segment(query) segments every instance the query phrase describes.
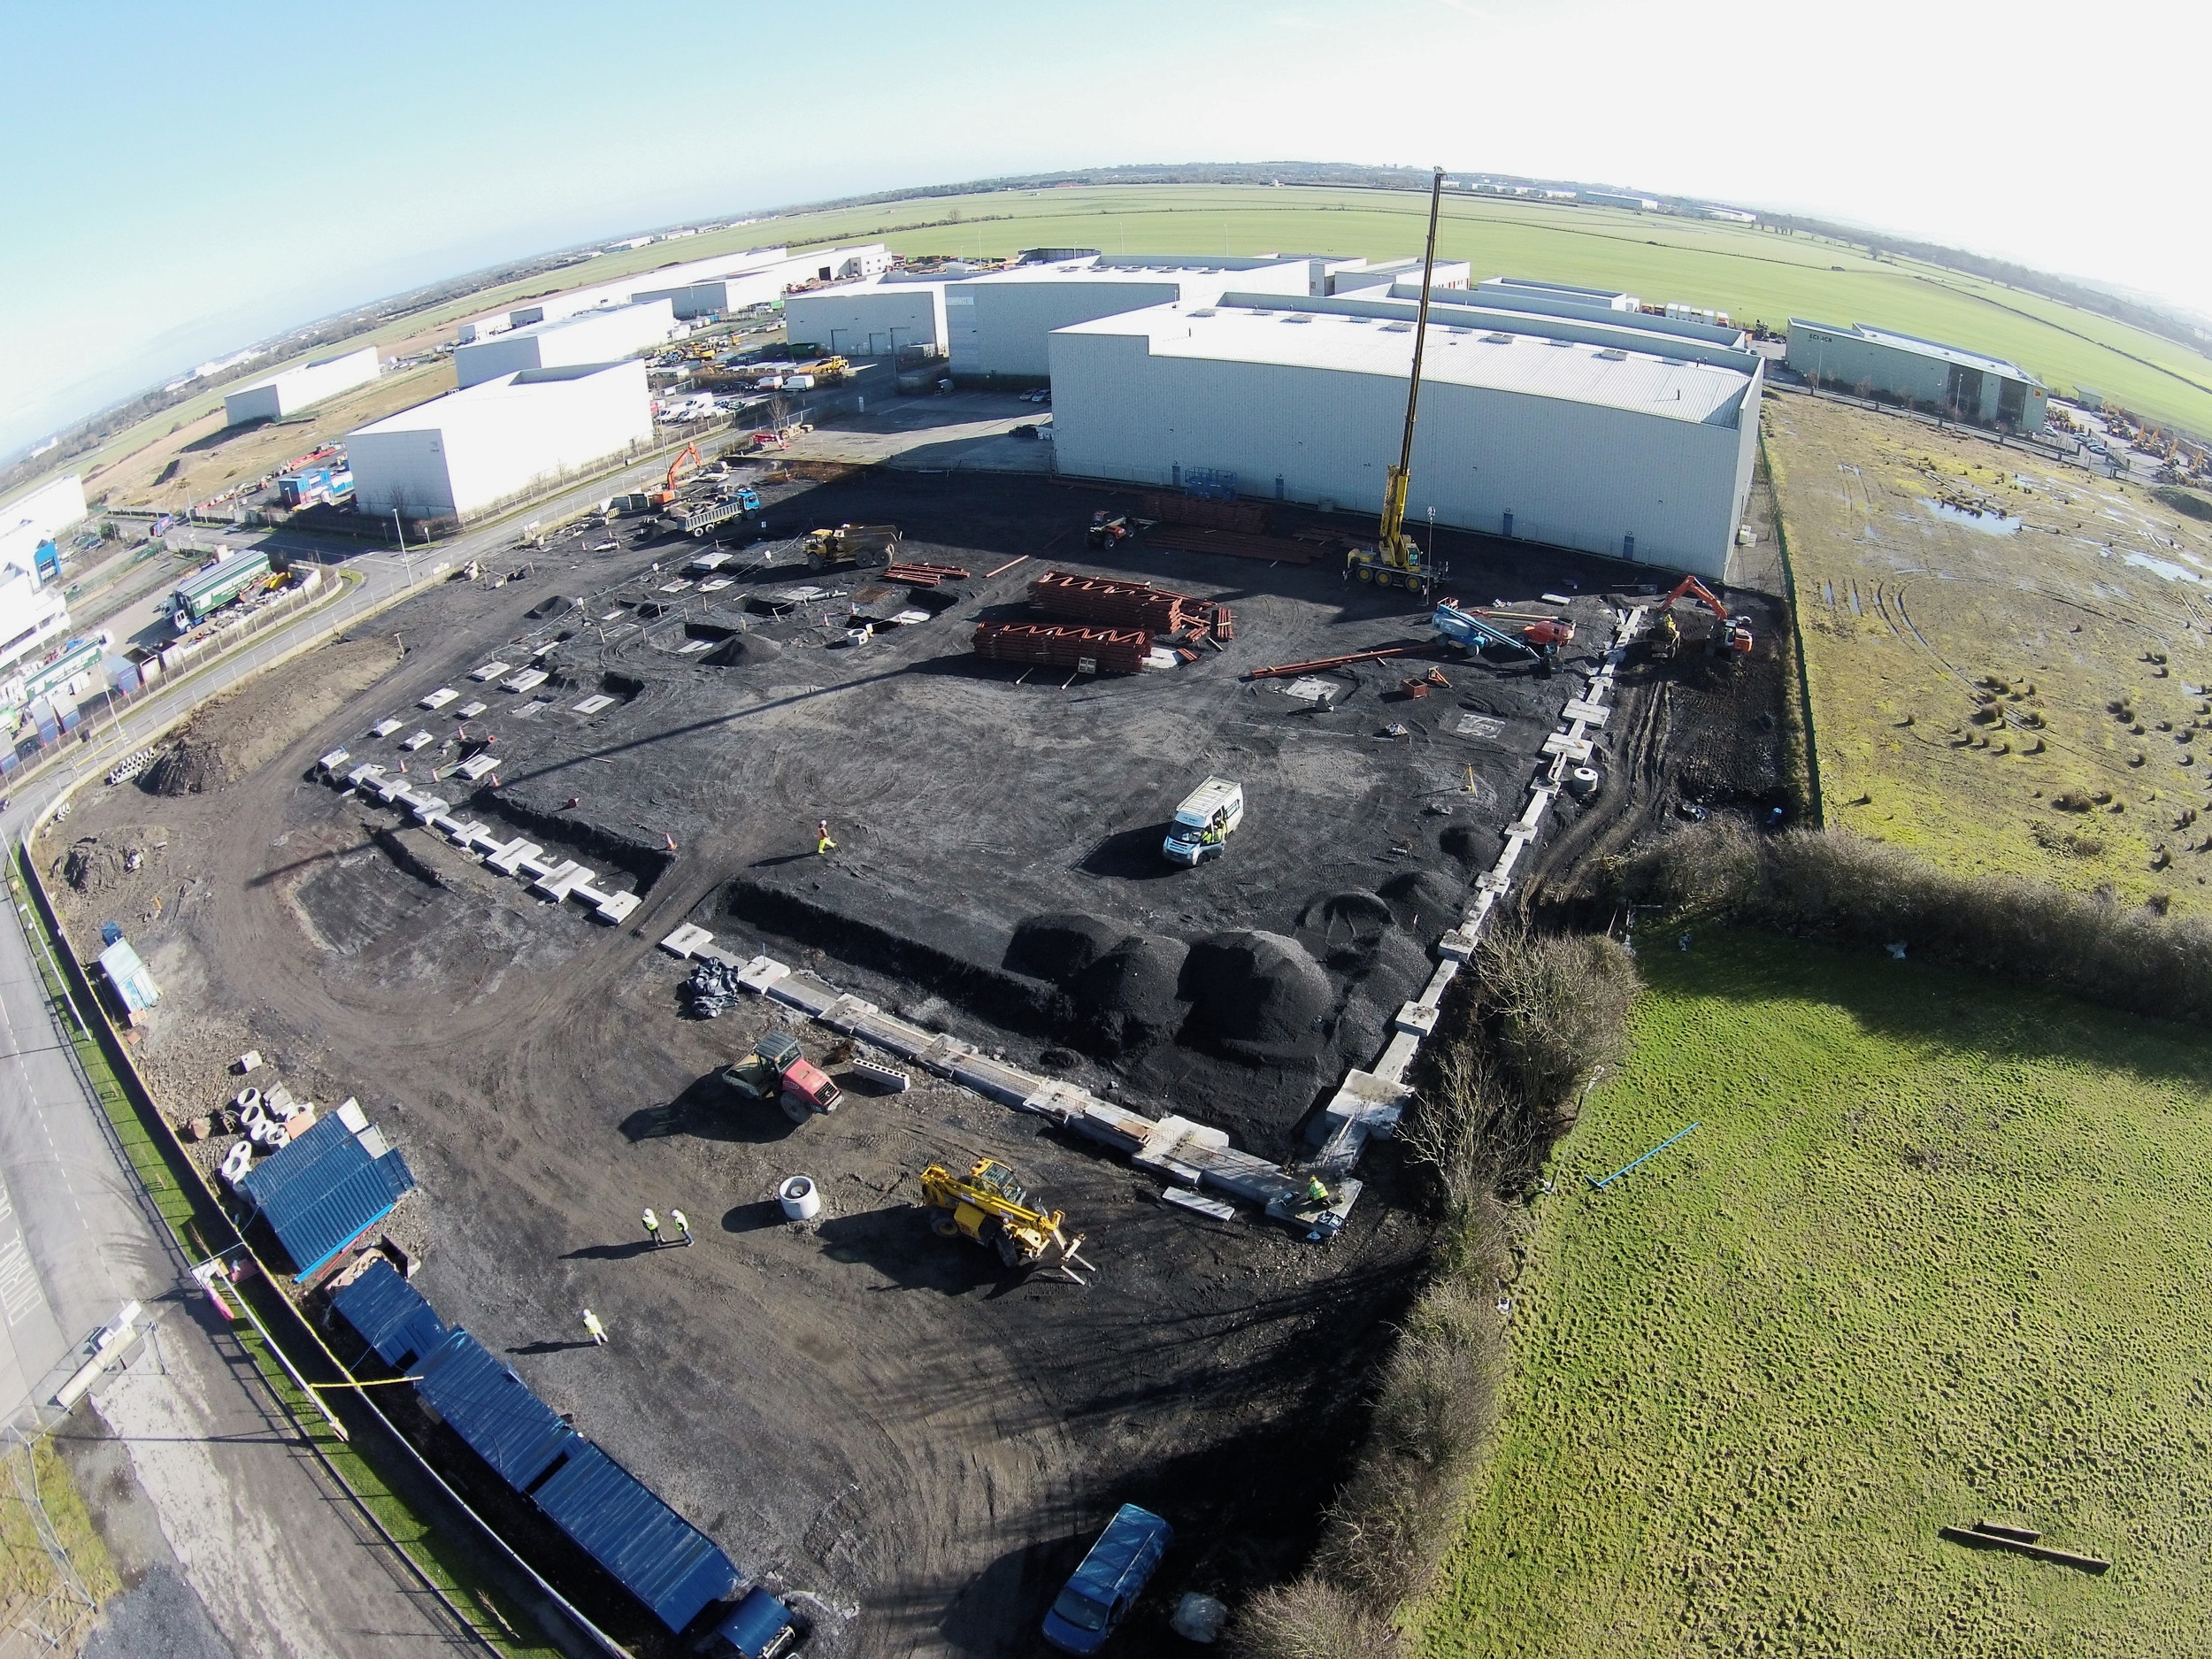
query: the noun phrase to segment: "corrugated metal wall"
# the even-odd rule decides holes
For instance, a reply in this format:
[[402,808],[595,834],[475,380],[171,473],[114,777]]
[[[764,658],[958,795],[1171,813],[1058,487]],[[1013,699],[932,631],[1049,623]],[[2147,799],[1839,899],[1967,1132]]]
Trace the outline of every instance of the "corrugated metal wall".
[[[1632,535],[1635,560],[1720,580],[1734,538],[1756,435],[1736,422],[1695,424],[1563,400],[1424,380],[1408,518],[1417,527],[1432,505],[1440,524],[1499,534],[1509,511],[1517,537],[1619,557]],[[1165,486],[1178,466],[1233,468],[1246,494],[1272,495],[1279,474],[1284,498],[1379,513],[1387,468],[1395,459],[1404,412],[1404,380],[1351,372],[1150,355],[1143,338],[1079,334],[1052,337],[1055,447],[1061,472]]]
[[569,1459],[534,1494],[535,1502],[549,1517],[643,1602],[670,1630],[680,1632],[706,1605],[734,1591],[741,1578],[726,1555],[595,1445],[581,1440],[570,1448]]

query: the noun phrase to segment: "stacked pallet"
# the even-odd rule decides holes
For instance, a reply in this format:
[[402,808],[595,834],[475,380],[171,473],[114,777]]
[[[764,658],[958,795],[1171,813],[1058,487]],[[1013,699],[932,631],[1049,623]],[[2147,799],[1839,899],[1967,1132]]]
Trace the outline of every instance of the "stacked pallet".
[[1023,624],[983,623],[977,626],[972,641],[976,653],[986,659],[1079,669],[1088,663],[1099,672],[1133,673],[1142,671],[1153,641],[1148,630]]
[[1086,578],[1052,570],[1032,582],[1028,590],[1030,605],[1040,612],[1089,624],[1147,630],[1157,634],[1179,634],[1199,621],[1206,608],[1202,601],[1141,582]]

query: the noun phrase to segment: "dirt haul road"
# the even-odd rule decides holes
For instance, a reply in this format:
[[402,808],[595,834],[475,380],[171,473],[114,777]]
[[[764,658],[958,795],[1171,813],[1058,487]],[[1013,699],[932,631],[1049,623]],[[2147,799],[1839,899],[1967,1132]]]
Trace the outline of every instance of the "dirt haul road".
[[[1416,964],[1512,809],[1540,734],[1577,681],[1461,664],[1455,698],[1397,701],[1394,674],[1349,675],[1333,710],[1273,708],[1236,678],[1242,666],[1407,633],[1407,618],[1325,576],[1149,554],[1153,576],[1238,603],[1240,656],[1027,704],[1045,739],[1017,755],[1014,671],[977,671],[964,645],[975,616],[1003,614],[1031,568],[859,653],[828,649],[813,618],[760,622],[743,656],[705,667],[680,613],[642,615],[670,572],[637,579],[652,555],[594,531],[549,549],[520,582],[447,585],[377,624],[412,647],[396,672],[319,723],[296,718],[295,699],[337,673],[316,654],[201,722],[196,776],[225,777],[224,756],[281,729],[291,741],[271,764],[209,793],[105,792],[41,843],[81,950],[118,919],[167,993],[142,1053],[158,1092],[180,1118],[226,1099],[227,1056],[258,1047],[297,1095],[327,1102],[357,1094],[421,1178],[392,1231],[426,1256],[419,1286],[743,1564],[801,1596],[827,1654],[1026,1653],[1056,1577],[1118,1502],[1143,1502],[1172,1517],[1181,1538],[1140,1622],[1156,1631],[1183,1587],[1232,1595],[1294,1569],[1359,1430],[1371,1367],[1409,1293],[1425,1242],[1393,1146],[1371,1151],[1350,1228],[1325,1246],[1248,1220],[1222,1226],[1170,1210],[1125,1162],[948,1085],[871,1097],[812,1025],[791,1027],[849,1089],[840,1111],[802,1126],[728,1098],[713,1075],[779,1016],[751,999],[713,1023],[678,1018],[679,966],[654,941],[691,918],[741,949],[759,943],[979,1041],[1149,1108],[1218,1113],[1250,1146],[1287,1151],[1367,987],[1408,951]],[[1018,962],[980,960],[1071,893],[1124,931],[1265,931],[1309,963],[1316,1035],[1287,1056],[1164,1033],[1137,1061],[979,1014],[963,974],[1044,986]],[[469,802],[646,894],[621,931],[532,896],[388,809],[306,779],[313,757],[338,742],[398,765],[397,738],[458,726],[415,700],[441,685],[485,702],[518,782]],[[1278,767],[1281,821],[1179,887],[1110,862],[1079,868],[1102,836],[1154,835],[1162,766],[1201,775],[1216,741]],[[916,1200],[920,1169],[1000,1156],[1083,1234],[1100,1271],[1088,1287],[1003,1272],[989,1252],[932,1235]],[[972,481],[902,503],[834,487],[771,514],[914,522],[928,556],[984,570],[1079,530],[1090,502],[1046,487]],[[733,883],[770,881],[803,896],[823,866],[805,851],[824,775],[834,775],[851,901],[806,937],[766,933],[732,911]],[[1123,805],[1050,826],[1067,849],[1010,870],[959,845],[1007,801],[1057,803],[1071,787]],[[956,917],[936,984],[910,985],[849,926],[907,895]],[[1517,553],[1512,569],[1469,547],[1470,581],[1589,593],[1622,568]],[[557,699],[493,691],[466,678],[566,615],[570,637],[545,658]],[[561,1581],[624,1640],[662,1649],[643,1617],[573,1560]],[[800,1172],[820,1183],[827,1210],[810,1226],[782,1221],[774,1187]],[[606,641],[574,624],[573,598],[621,590],[634,600]],[[694,1248],[647,1248],[638,1217],[644,1205],[689,1215]],[[1141,741],[1116,741],[1097,699],[1147,711]],[[749,576],[733,598],[805,579],[788,565]],[[1434,772],[1457,786],[1452,814],[1425,813]],[[588,693],[612,699],[603,728],[567,714]],[[583,1307],[607,1321],[610,1348],[583,1341]],[[940,819],[941,847],[918,840],[916,803]],[[1425,914],[1377,895],[1401,875]],[[403,720],[389,741],[363,737],[383,715]],[[860,706],[823,721],[831,687]],[[960,767],[1002,787],[962,794]]]

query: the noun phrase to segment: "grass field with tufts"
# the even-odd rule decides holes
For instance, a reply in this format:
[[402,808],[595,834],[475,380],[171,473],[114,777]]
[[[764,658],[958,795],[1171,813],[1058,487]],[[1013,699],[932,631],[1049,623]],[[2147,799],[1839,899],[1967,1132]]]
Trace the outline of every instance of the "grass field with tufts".
[[1766,450],[1793,565],[1826,822],[1910,847],[1961,873],[2025,875],[2081,890],[2108,888],[2121,900],[2212,912],[2212,526],[2174,511],[2138,486],[2090,476],[1992,442],[1802,396],[1776,396],[1765,409]]
[[[1513,1364],[1500,1442],[1437,1594],[1417,1616],[1425,1655],[1947,1655],[1951,1658],[2212,1651],[2202,1609],[2212,1530],[2212,1334],[2193,1310],[2212,1262],[2212,1039],[1916,964],[1847,957],[1766,935],[1698,930],[1689,951],[1648,938],[1630,1060],[1594,1094],[1551,1164],[1556,1194],[1539,1200],[1511,1312]],[[1985,1517],[2039,1529],[2052,1545],[2111,1559],[2105,1577],[1940,1542],[1936,1528]],[[1700,1129],[1601,1195],[1588,1185],[1694,1120]]]

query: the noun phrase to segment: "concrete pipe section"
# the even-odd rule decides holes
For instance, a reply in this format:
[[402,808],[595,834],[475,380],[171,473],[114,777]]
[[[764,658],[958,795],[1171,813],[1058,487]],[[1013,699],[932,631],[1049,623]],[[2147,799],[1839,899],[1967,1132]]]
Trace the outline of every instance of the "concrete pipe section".
[[823,1207],[818,1186],[808,1177],[801,1175],[789,1178],[780,1185],[777,1195],[786,1217],[795,1221],[809,1220],[818,1216]]

